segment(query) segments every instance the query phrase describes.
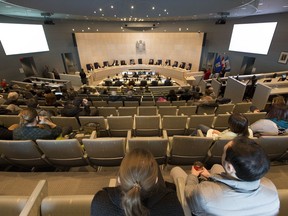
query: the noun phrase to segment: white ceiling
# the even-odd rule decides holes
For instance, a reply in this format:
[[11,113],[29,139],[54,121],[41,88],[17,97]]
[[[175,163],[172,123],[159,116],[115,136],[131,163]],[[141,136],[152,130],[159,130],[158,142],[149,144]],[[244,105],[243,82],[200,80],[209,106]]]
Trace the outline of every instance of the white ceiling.
[[20,17],[24,19],[36,20],[49,18],[55,20],[59,19],[66,20],[87,20],[110,21],[138,21],[168,21],[187,20],[218,19],[222,16],[227,19],[241,17],[277,13],[288,12],[288,0],[176,0],[89,0],[4,0],[0,0],[0,15],[15,17]]

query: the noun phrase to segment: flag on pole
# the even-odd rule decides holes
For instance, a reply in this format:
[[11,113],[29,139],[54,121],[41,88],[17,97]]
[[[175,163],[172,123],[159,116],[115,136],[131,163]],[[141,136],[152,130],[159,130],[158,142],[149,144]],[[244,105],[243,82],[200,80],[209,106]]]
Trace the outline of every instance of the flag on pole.
[[214,68],[214,72],[216,73],[220,73],[222,70],[221,59],[220,55],[215,59]]
[[225,61],[225,71],[228,72],[231,70],[229,58],[230,57],[226,56]]

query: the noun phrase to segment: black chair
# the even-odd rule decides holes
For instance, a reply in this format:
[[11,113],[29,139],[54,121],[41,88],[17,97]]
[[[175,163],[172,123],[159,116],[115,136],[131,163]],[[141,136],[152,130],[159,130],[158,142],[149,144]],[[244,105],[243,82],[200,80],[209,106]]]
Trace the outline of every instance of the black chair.
[[150,59],[148,64],[151,65],[155,64],[154,63],[154,59]]
[[96,69],[101,68],[101,67],[98,62],[95,62],[94,65],[95,70]]
[[126,65],[126,64],[125,60],[121,60],[120,63],[122,65]]
[[180,66],[179,67],[183,69],[185,68],[186,64],[185,62],[181,62]]
[[192,63],[189,63],[186,68],[186,70],[191,70],[192,68]]
[[174,61],[173,65],[171,66],[174,67],[178,67],[178,61]]
[[171,60],[167,59],[165,62],[166,67],[167,66],[171,66]]
[[103,67],[109,67],[109,65],[108,61],[103,61]]
[[160,60],[157,60],[156,65],[162,65],[162,60],[158,59]]
[[93,67],[92,64],[86,64],[86,69],[89,71],[94,68],[91,67]]
[[142,58],[139,58],[138,60],[138,64],[142,64]]

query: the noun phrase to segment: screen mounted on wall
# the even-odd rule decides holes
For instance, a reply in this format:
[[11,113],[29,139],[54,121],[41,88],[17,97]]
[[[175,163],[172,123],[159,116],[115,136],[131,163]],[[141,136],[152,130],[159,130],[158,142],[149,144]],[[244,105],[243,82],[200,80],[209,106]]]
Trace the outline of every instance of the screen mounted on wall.
[[232,34],[229,47],[229,51],[234,51],[250,53],[261,54],[267,55],[277,24],[277,22],[267,22],[265,23],[261,23],[239,24],[235,24],[233,28]]
[[4,23],[0,23],[0,40],[5,51],[6,55],[11,55],[29,53],[49,51],[49,49],[44,30],[42,25],[28,24],[18,24]]

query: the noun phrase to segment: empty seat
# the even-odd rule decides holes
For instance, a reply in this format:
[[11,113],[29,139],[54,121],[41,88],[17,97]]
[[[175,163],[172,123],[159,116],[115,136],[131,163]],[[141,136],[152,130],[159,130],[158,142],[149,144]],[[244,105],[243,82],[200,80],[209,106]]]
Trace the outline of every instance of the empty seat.
[[139,106],[138,109],[138,115],[141,116],[155,115],[159,114],[158,113],[157,107],[153,106],[147,106],[143,107]]
[[210,147],[213,142],[212,138],[203,137],[181,136],[173,136],[172,145],[171,144],[171,149],[168,160],[168,164],[175,165],[192,165],[196,161],[200,161],[204,162],[205,157],[206,158],[208,151]]
[[43,154],[39,149],[35,142],[30,140],[0,140],[0,151],[2,155],[2,157],[9,161],[11,163],[15,165],[26,167],[38,167],[49,166],[49,164],[47,160],[43,157]]
[[160,117],[159,115],[149,116],[137,116],[137,114],[134,118],[134,132],[135,136],[161,136],[161,126]]
[[188,116],[195,115],[197,110],[197,106],[179,106],[178,113],[178,115],[186,115]]
[[122,65],[126,65],[126,64],[125,60],[121,60],[120,63]]
[[251,102],[242,102],[240,103],[236,103],[233,110],[233,113],[244,113],[249,112],[249,110],[252,104]]
[[137,114],[137,108],[136,106],[134,107],[120,107],[118,108],[118,112],[119,116],[133,116]]
[[159,106],[158,110],[158,114],[162,115],[160,116],[162,117],[164,115],[177,115],[177,107],[175,106]]
[[216,164],[220,164],[222,163],[222,159],[223,149],[226,144],[232,140],[230,139],[218,139],[220,140],[216,140],[211,147],[208,152],[208,157],[206,159],[205,163],[211,165]]
[[109,116],[107,117],[108,127],[108,131],[110,136],[117,137],[127,137],[127,133],[128,131],[133,129],[133,122],[134,118],[131,116]]
[[140,103],[141,106],[154,106],[155,104],[154,100],[148,101],[143,101],[143,99]]
[[164,106],[171,106],[171,102],[169,101],[164,101],[162,102],[156,101],[155,104],[157,107]]
[[36,141],[39,147],[51,164],[57,167],[70,167],[87,166],[88,164],[86,158],[86,154],[77,139],[57,140],[46,140],[38,139]]
[[107,102],[105,101],[94,101],[92,102],[94,106],[98,108],[99,107],[104,107],[108,106]]
[[180,135],[185,135],[187,131],[187,124],[188,116],[174,116],[164,115],[162,121],[162,129],[167,131],[167,135],[169,136]]
[[117,101],[111,102],[113,101],[108,101],[108,107],[116,107],[117,110],[118,108],[123,106],[123,101]]
[[168,143],[168,138],[167,134],[165,130],[163,130],[163,135],[158,137],[133,137],[131,136],[131,132],[128,133],[127,140],[127,152],[128,152],[136,148],[141,148],[149,150],[152,153],[159,165],[166,164],[167,153]]
[[127,107],[135,107],[139,106],[139,101],[141,100],[137,101],[124,101],[124,106]]
[[179,101],[172,101],[172,106],[177,106],[178,109],[180,106],[185,106],[186,105],[186,101],[185,100],[181,100]]
[[212,105],[202,104],[203,105],[199,105],[197,109],[197,113],[198,115],[209,114],[214,114],[215,112],[216,106]]
[[103,116],[105,117],[109,116],[113,115],[111,116],[116,116],[118,115],[116,107],[100,107],[98,108],[99,112],[99,116]]
[[52,116],[51,118],[52,122],[53,122],[57,125],[61,127],[64,127],[71,126],[73,130],[78,130],[80,129],[80,125],[76,117],[68,117],[56,116]]
[[93,166],[118,166],[122,163],[121,162],[125,155],[125,138],[97,138],[93,139],[83,139],[82,141],[84,145],[85,149],[87,153],[88,159]]

